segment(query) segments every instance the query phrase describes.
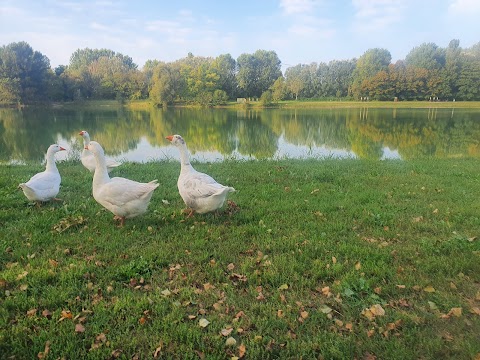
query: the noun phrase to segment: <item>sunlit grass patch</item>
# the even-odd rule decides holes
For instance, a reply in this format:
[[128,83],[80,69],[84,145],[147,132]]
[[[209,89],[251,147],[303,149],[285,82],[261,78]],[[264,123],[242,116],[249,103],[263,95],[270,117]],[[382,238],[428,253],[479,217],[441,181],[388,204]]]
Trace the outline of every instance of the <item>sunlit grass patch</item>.
[[112,218],[91,196],[91,174],[76,161],[59,162],[62,202],[31,206],[16,186],[39,168],[34,165],[0,167],[0,285],[1,353],[23,359],[46,356],[54,358],[223,358],[406,358],[474,358],[480,351],[480,260],[480,210],[477,200],[480,194],[476,160],[397,161],[371,162],[353,159],[285,160],[273,161],[231,161],[196,166],[238,190],[230,196],[236,207],[226,207],[218,213],[186,217],[176,186],[179,166],[176,162],[125,163],[111,175],[146,181],[157,178],[161,186],[156,189],[147,213],[117,228]]

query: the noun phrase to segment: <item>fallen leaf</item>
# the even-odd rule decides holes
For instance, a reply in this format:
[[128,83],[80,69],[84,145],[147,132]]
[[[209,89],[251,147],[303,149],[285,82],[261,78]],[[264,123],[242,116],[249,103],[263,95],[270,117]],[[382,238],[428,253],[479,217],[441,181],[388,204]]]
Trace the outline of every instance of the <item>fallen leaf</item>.
[[320,311],[325,314],[329,314],[333,309],[328,306],[324,304],[319,307],[319,309]]
[[430,285],[431,286],[428,286],[423,289],[425,292],[432,293],[436,291],[434,287]]
[[75,325],[75,332],[79,333],[83,333],[85,331],[85,327],[81,324],[79,323]]
[[325,286],[327,287],[323,287],[321,290],[322,294],[325,296],[329,297],[333,294],[330,291],[330,290],[329,286]]
[[28,273],[29,272],[25,271],[24,272],[18,275],[16,279],[17,281],[22,279],[28,275]]
[[225,344],[227,346],[235,346],[237,342],[234,337],[230,337],[226,339]]
[[139,322],[142,326],[147,320],[146,318],[142,316],[139,320]]
[[300,312],[300,314],[301,318],[306,319],[307,319],[309,314],[307,311],[304,311]]
[[215,286],[209,283],[205,283],[204,285],[203,283],[204,290],[209,291],[207,290],[214,289],[215,289]]
[[42,316],[43,316],[49,319],[52,317],[52,313],[48,310],[46,309],[42,311]]
[[51,259],[49,259],[49,262],[51,266],[56,267],[57,267],[59,263],[58,262],[58,261]]
[[35,308],[27,311],[27,316],[30,317],[35,316],[37,312],[37,309]]
[[112,358],[116,358],[115,359],[120,357],[122,353],[122,350],[118,349],[114,349],[116,350],[112,351],[111,356]]
[[405,289],[407,287],[404,285],[397,285],[396,284],[397,288],[401,289]]
[[171,295],[171,291],[168,289],[164,289],[166,290],[162,290],[161,293],[162,295],[166,297]]
[[361,268],[361,263],[359,262],[358,261],[355,265],[355,270],[360,270]]
[[449,311],[447,315],[452,315],[456,317],[461,317],[462,313],[462,308],[460,307],[457,307],[453,308]]
[[377,304],[370,306],[370,311],[376,316],[383,316],[385,315],[385,311],[382,307],[381,305]]
[[436,304],[434,302],[428,301],[429,308],[432,310],[438,310],[438,308]]
[[50,350],[50,341],[46,341],[44,350],[43,352],[39,352],[37,356],[40,359],[45,359],[47,356]]
[[206,318],[201,318],[199,321],[199,326],[203,327],[203,328],[207,327],[210,323]]
[[471,311],[471,313],[478,315],[480,315],[480,308],[478,307],[472,307],[470,311]]
[[222,336],[226,336],[230,335],[230,334],[233,330],[233,328],[226,328],[221,330],[221,334]]
[[72,313],[68,310],[62,310],[61,314],[61,318],[58,320],[61,321],[65,319],[72,319],[73,317]]
[[290,287],[286,284],[283,284],[277,289],[282,290],[286,290]]
[[246,352],[246,348],[244,344],[243,343],[238,347],[239,353],[239,358],[245,357],[244,356]]
[[361,315],[365,316],[365,317],[370,321],[374,320],[375,316],[369,309],[364,309],[361,313]]
[[337,263],[337,261],[336,257],[332,257],[332,263],[335,264]]
[[157,358],[159,355],[162,349],[163,345],[162,343],[161,345],[156,348],[154,353],[153,356],[155,358]]

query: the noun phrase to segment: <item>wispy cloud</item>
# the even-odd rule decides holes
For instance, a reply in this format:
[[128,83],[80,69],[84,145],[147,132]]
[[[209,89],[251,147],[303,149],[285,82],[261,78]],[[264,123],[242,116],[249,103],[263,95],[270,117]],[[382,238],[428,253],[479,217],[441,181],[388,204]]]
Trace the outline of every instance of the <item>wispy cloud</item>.
[[321,2],[317,0],[280,0],[280,6],[283,10],[285,14],[289,15],[292,14],[298,14],[307,13],[313,11],[316,6]]
[[354,28],[358,31],[372,31],[370,30],[378,31],[384,29],[393,24],[401,21],[403,17],[405,6],[405,1],[389,0],[352,0],[352,4],[355,9],[355,16]]
[[450,2],[449,8],[449,12],[455,15],[478,15],[480,12],[480,1],[476,0],[454,0]]

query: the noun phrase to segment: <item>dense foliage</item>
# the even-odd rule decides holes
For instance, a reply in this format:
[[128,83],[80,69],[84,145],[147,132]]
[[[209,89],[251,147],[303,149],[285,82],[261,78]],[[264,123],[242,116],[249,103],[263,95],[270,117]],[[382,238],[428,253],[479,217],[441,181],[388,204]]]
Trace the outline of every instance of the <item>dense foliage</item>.
[[106,49],[78,49],[72,54],[69,65],[60,65],[52,71],[48,57],[33,49],[25,42],[12,43],[0,48],[0,104],[25,104],[49,101],[77,101],[87,99],[110,99],[125,100],[150,99],[155,105],[162,106],[180,102],[200,104],[206,106],[219,105],[238,97],[261,99],[265,105],[287,99],[314,99],[423,100],[480,100],[480,42],[469,48],[461,49],[459,40],[453,39],[445,49],[433,43],[425,43],[413,48],[404,59],[393,63],[389,50],[379,48],[369,49],[357,59],[335,60],[325,63],[300,64],[290,67],[282,74],[281,61],[274,51],[258,50],[252,54],[242,53],[236,60],[229,54],[222,54],[215,58],[196,56],[190,53],[184,58],[168,63],[149,59],[140,70],[131,57]]

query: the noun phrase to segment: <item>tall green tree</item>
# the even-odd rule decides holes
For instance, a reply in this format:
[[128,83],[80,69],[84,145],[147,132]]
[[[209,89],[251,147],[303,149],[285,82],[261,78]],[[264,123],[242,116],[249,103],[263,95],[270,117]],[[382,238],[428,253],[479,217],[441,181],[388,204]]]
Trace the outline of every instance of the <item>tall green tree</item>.
[[363,81],[375,76],[378,72],[387,70],[391,60],[391,54],[387,49],[375,48],[366,51],[357,61],[355,70],[353,70],[351,92],[354,97],[357,98],[368,95],[362,92],[362,85]]
[[173,64],[159,63],[154,70],[152,78],[152,85],[149,94],[149,96],[155,105],[166,107],[174,102],[177,97],[182,91],[184,82],[178,67]]
[[424,43],[419,46],[413,48],[407,55],[405,59],[405,65],[419,68],[423,68],[428,70],[441,69],[445,64],[445,50],[439,47],[434,43]]
[[223,54],[215,58],[212,65],[212,69],[216,72],[219,77],[218,82],[219,89],[220,89],[226,92],[228,98],[232,99],[236,98],[237,92],[237,81],[236,76],[237,68],[237,64],[235,60],[230,54]]
[[50,62],[48,58],[38,51],[34,51],[28,43],[24,42],[15,42],[0,48],[0,79],[2,98],[0,101],[10,102],[14,99],[23,103],[29,103],[48,100],[47,95],[47,90],[50,67]]
[[241,54],[237,60],[238,69],[237,76],[238,85],[245,97],[258,97],[274,83],[276,79],[282,75],[281,70],[281,62],[277,55],[274,51],[258,50],[253,54]]

